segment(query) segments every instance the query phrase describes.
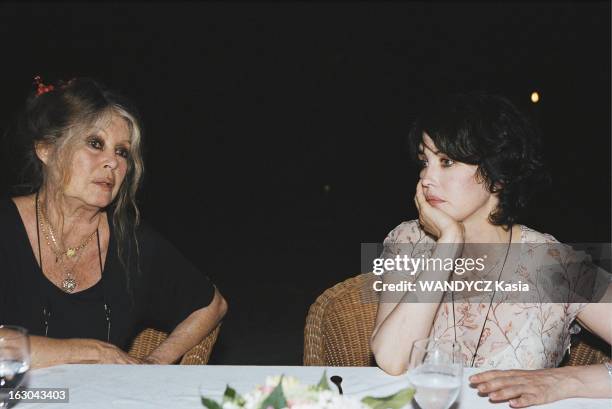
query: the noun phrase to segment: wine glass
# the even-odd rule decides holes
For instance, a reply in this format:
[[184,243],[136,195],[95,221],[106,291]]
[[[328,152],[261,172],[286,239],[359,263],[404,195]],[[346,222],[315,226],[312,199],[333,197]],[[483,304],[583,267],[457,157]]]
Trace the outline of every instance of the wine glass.
[[418,340],[414,342],[410,356],[408,378],[410,382],[416,390],[414,399],[422,409],[448,409],[458,397],[461,387],[464,361],[459,344],[451,340],[443,340],[431,337]]
[[30,366],[30,348],[27,330],[18,326],[4,325],[0,325],[0,408],[8,407],[10,392],[16,389],[21,383]]

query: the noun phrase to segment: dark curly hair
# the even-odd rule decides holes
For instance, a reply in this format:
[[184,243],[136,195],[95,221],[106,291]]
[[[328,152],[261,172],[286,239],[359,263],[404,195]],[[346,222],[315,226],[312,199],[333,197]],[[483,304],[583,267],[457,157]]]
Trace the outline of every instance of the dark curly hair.
[[468,94],[455,94],[430,101],[415,121],[409,134],[409,149],[412,157],[417,158],[419,148],[424,132],[433,140],[438,150],[444,153],[452,160],[478,166],[477,176],[489,192],[498,193],[499,203],[497,209],[488,216],[491,224],[510,227],[515,224],[535,190],[550,182],[550,176],[544,165],[540,152],[541,145],[538,131],[518,109],[506,98],[485,93],[470,93]]

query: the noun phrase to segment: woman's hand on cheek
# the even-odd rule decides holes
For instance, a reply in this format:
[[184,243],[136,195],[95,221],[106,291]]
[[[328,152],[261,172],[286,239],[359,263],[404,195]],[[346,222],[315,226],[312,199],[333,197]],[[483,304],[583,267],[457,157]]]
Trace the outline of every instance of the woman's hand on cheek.
[[438,239],[446,235],[450,235],[450,234],[463,236],[463,229],[460,223],[454,220],[453,218],[443,211],[432,206],[426,200],[421,182],[419,181],[416,187],[416,192],[414,200],[419,214],[419,222],[424,230]]

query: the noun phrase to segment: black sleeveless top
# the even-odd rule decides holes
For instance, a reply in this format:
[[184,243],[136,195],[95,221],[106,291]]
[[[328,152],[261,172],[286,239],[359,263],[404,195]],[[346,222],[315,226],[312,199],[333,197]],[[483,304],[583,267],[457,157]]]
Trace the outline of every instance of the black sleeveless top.
[[[112,224],[110,223],[110,240],[101,280],[88,289],[72,294],[66,293],[49,281],[42,273],[31,246],[17,207],[11,199],[0,199],[0,324],[10,324],[24,326],[33,335],[46,335],[53,338],[91,338],[107,341],[108,329],[107,314],[104,307],[105,301],[110,311],[110,342],[125,350],[138,332],[147,326],[170,332],[191,313],[210,304],[214,294],[214,287],[208,278],[183,257],[177,249],[144,222],[137,230],[140,253],[140,274],[136,269],[136,260],[129,264],[132,292],[128,291],[127,275],[119,261]],[[50,261],[43,259],[43,268]],[[90,245],[97,245],[95,237]],[[41,235],[41,246],[46,244]]]

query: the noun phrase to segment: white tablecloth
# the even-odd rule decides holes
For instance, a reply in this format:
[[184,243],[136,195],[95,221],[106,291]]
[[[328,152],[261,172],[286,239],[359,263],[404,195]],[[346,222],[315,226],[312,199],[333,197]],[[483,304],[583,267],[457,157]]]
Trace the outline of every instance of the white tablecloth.
[[[283,374],[297,377],[305,383],[317,384],[325,368],[328,376],[339,375],[343,378],[342,386],[345,394],[359,397],[368,396],[385,396],[407,386],[406,376],[395,377],[387,375],[378,368],[360,368],[276,366],[170,366],[110,365],[63,365],[31,371],[26,382],[30,388],[52,387],[69,389],[70,402],[66,404],[20,403],[13,407],[20,409],[53,409],[66,407],[84,409],[105,408],[153,408],[176,409],[186,408],[197,409],[203,408],[200,399],[200,388],[209,397],[219,399],[228,383],[240,393],[245,393],[264,381],[266,376]],[[474,373],[475,369],[465,369],[463,389],[460,396],[460,403],[452,409],[508,408],[508,403],[491,404],[487,398],[478,396],[476,390],[468,386],[467,377]],[[544,408],[573,409],[612,409],[612,399],[570,399],[539,407]]]

